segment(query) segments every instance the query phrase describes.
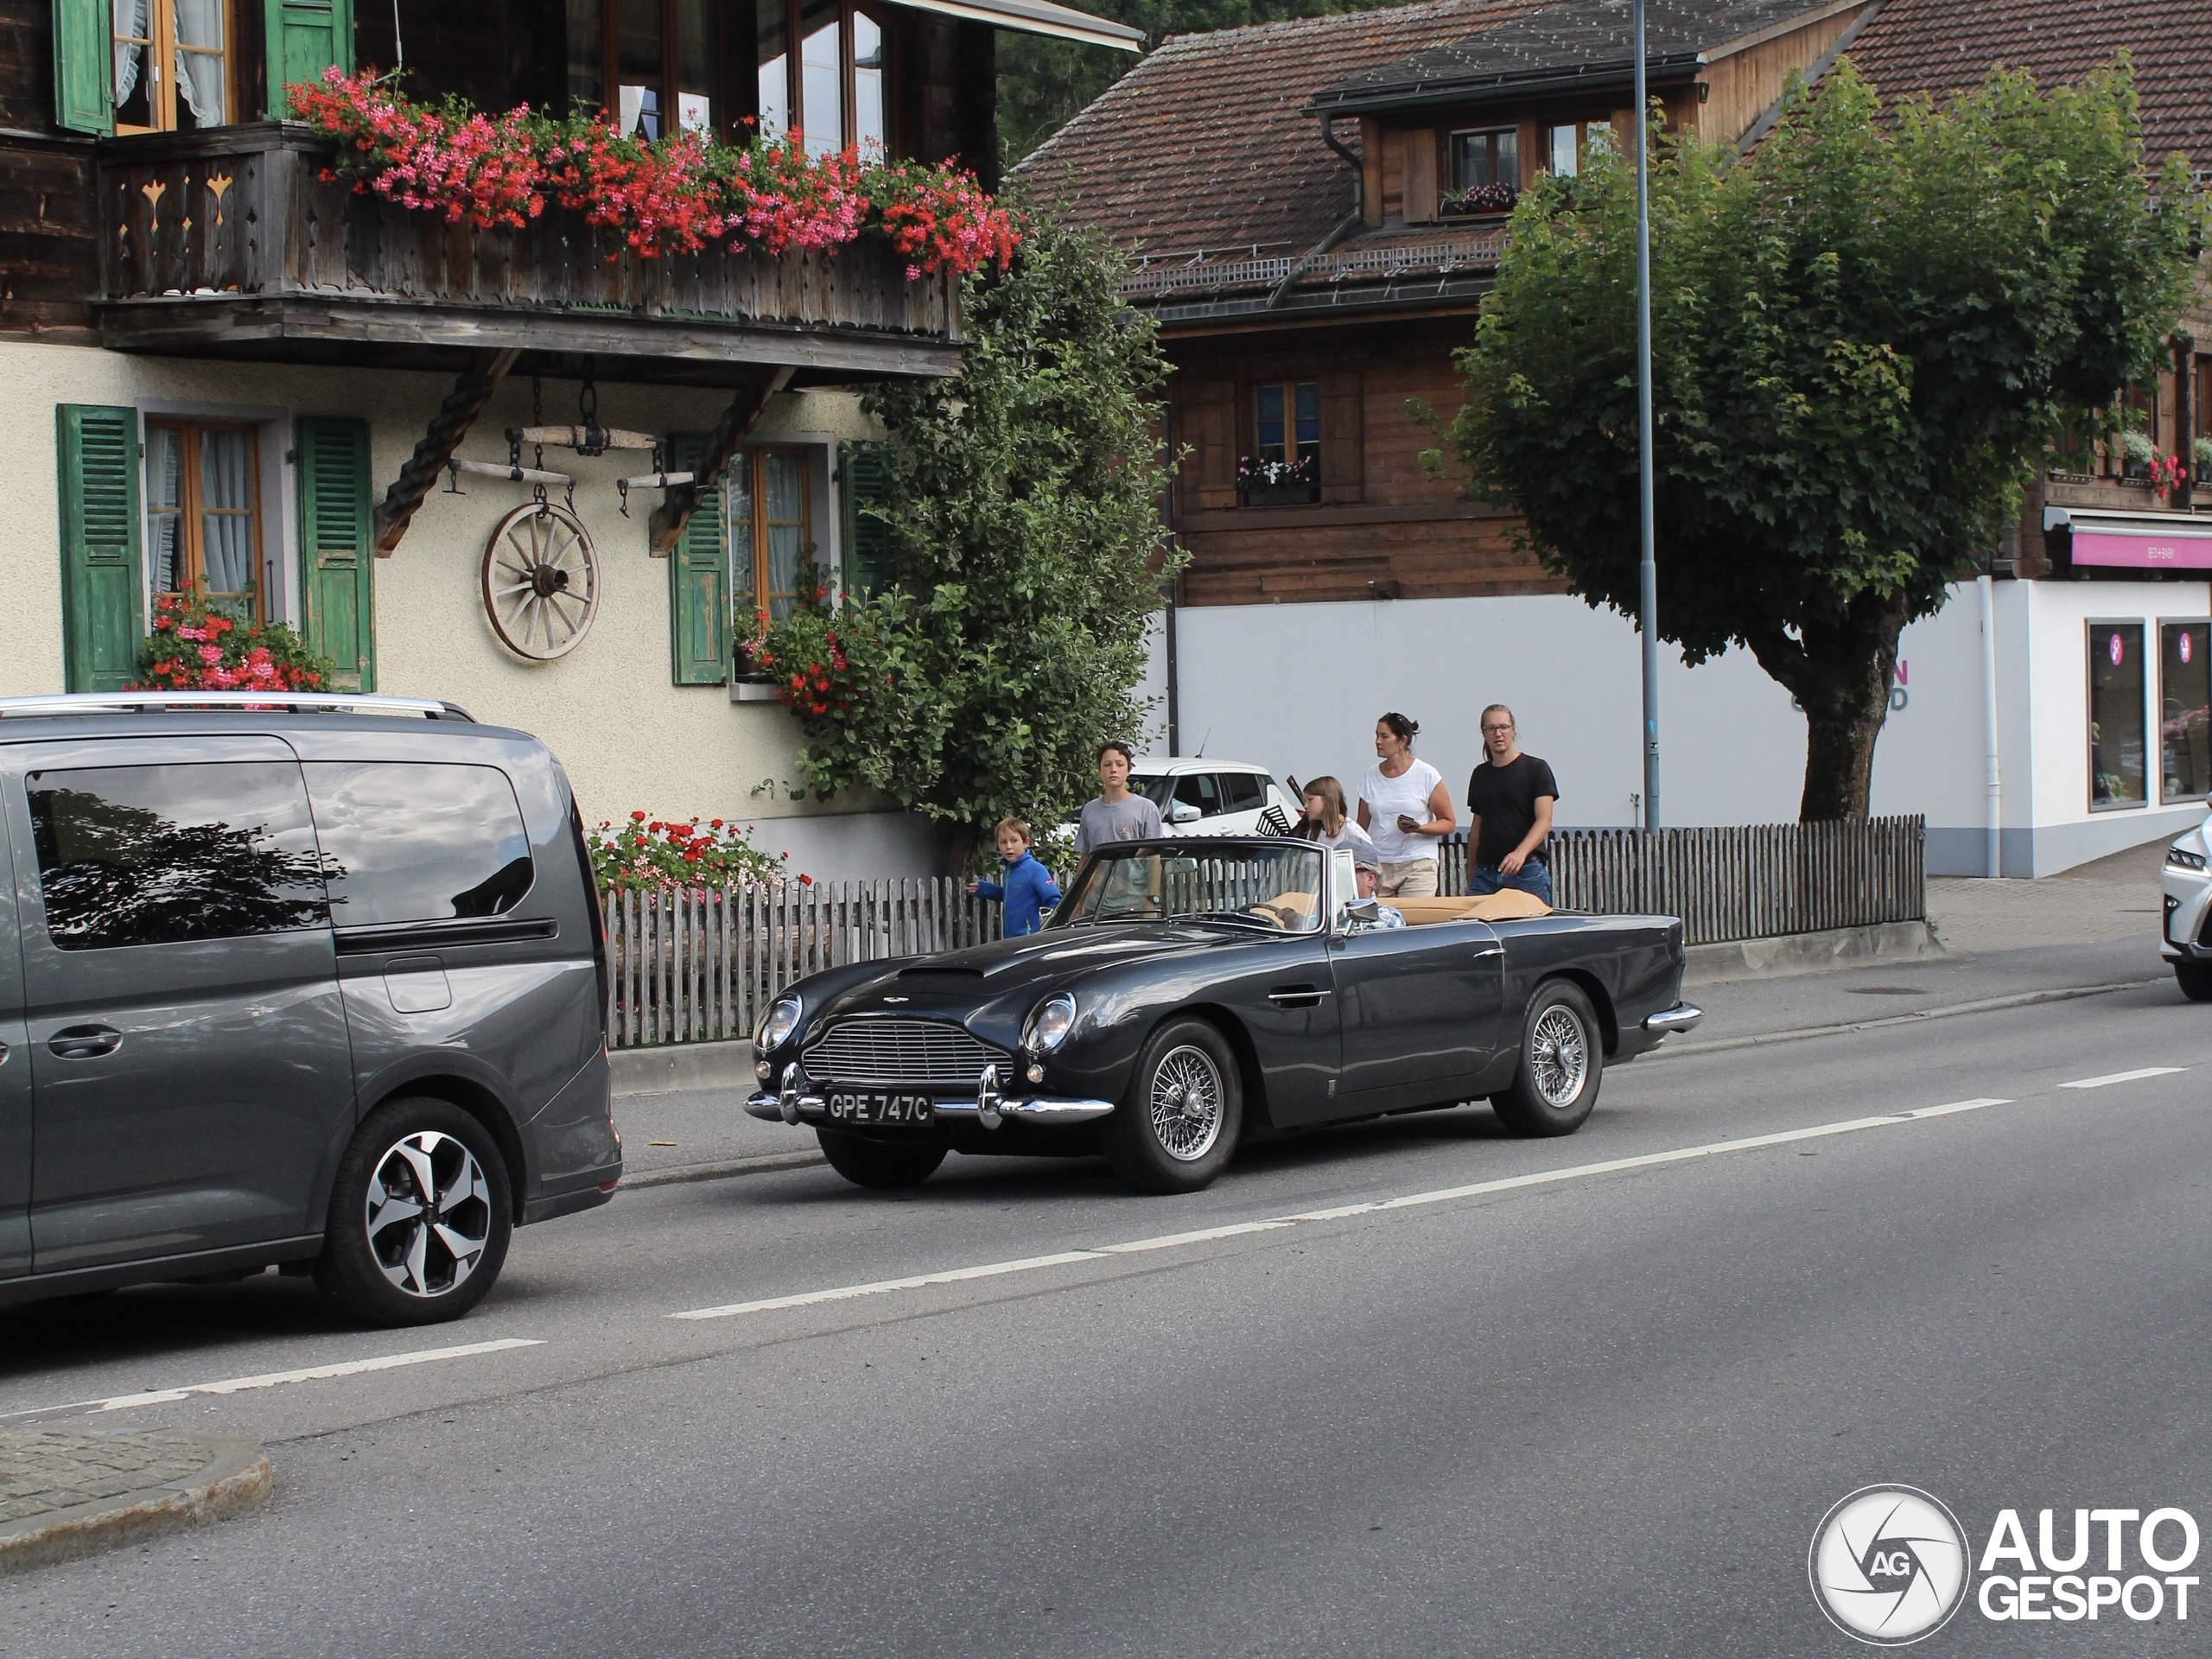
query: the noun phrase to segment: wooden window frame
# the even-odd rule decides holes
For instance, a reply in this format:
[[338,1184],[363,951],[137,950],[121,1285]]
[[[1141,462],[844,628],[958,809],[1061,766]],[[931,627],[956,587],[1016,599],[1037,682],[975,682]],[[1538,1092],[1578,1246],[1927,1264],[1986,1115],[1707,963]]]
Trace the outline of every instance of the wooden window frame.
[[[1280,390],[1283,395],[1285,461],[1301,460],[1296,432],[1296,396],[1300,386],[1313,386],[1316,410],[1316,437],[1313,443],[1313,480],[1305,487],[1309,493],[1304,500],[1271,501],[1272,505],[1310,505],[1320,503],[1324,442],[1323,383],[1319,376],[1272,378],[1247,382],[1241,399],[1247,419],[1238,423],[1249,444],[1249,449],[1240,448],[1240,453],[1261,460],[1259,397],[1266,390]],[[1240,486],[1237,491],[1239,505],[1251,505],[1248,497],[1252,488],[1286,492],[1300,486],[1291,485]]]
[[251,422],[197,420],[163,417],[146,421],[148,435],[159,429],[181,433],[180,499],[174,510],[153,505],[150,478],[142,486],[143,510],[150,533],[152,519],[173,511],[178,521],[177,550],[183,585],[170,589],[157,586],[153,570],[153,537],[147,536],[145,562],[149,591],[156,594],[168,593],[182,597],[204,588],[206,572],[199,461],[200,435],[215,431],[239,433],[247,439],[247,489],[252,576],[247,594],[248,621],[257,626],[267,620],[268,596],[265,593],[260,467],[260,429]]
[[[899,86],[902,43],[892,7],[866,0],[843,0],[839,9],[841,96],[840,150],[857,148],[856,118],[857,67],[854,43],[853,18],[863,13],[879,28],[883,36],[884,150],[887,158],[900,155],[896,89]],[[808,130],[804,106],[801,24],[802,0],[783,0],[785,13],[785,106],[789,112],[789,130]],[[753,64],[752,86],[756,105],[759,72],[757,34],[750,53]],[[763,7],[772,7],[776,0],[760,0]]]
[[[1492,181],[1510,183],[1516,191],[1521,187],[1519,152],[1520,128],[1516,124],[1498,124],[1477,127],[1452,128],[1447,132],[1446,144],[1446,168],[1449,181],[1449,193],[1457,196],[1471,188],[1471,181],[1462,180],[1458,175],[1459,141],[1464,138],[1511,136],[1515,142],[1514,176],[1510,179]],[[1492,158],[1495,162],[1495,148],[1493,144]]]
[[[733,460],[732,469],[741,465],[747,469],[747,499],[750,517],[747,538],[751,565],[744,586],[747,612],[735,619],[737,638],[752,633],[754,610],[768,604],[768,527],[765,485],[766,456],[778,454],[796,456],[800,465],[800,541],[802,557],[810,563],[816,543],[812,517],[817,448],[809,445],[767,445],[742,448]],[[738,585],[734,566],[735,551],[734,537],[729,549],[732,609],[736,608]]]
[[[114,130],[118,137],[177,130],[174,81],[178,68],[174,60],[182,49],[176,41],[174,0],[148,0],[147,83],[149,108],[155,119],[149,126],[115,121]],[[238,60],[236,0],[223,0],[223,108],[219,125],[234,124],[238,119]],[[112,32],[112,5],[104,8],[111,20],[108,40],[111,63],[116,39]]]
[[[677,0],[659,0],[660,67],[658,92],[662,125],[658,137],[670,137],[669,118],[677,111],[668,103],[668,93],[680,86],[680,49]],[[602,92],[602,111],[611,121],[620,123],[620,0],[601,0]],[[731,129],[728,79],[728,47],[720,32],[728,29],[728,15],[710,5],[708,14],[716,19],[717,38],[709,43],[709,60],[713,86],[709,92],[709,132],[728,132]]]

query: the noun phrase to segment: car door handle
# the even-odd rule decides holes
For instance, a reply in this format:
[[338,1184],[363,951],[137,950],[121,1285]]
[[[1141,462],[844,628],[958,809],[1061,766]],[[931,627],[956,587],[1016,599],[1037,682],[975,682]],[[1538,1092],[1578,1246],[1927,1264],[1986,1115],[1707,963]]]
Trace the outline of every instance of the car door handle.
[[1292,1008],[1314,1007],[1329,994],[1328,989],[1310,986],[1286,986],[1277,988],[1268,993],[1268,1000],[1281,1007]]
[[1478,961],[1495,957],[1500,957],[1505,954],[1504,948],[1501,944],[1492,944],[1477,950],[1473,954],[1473,958]]
[[94,1025],[67,1027],[55,1033],[49,1039],[48,1047],[57,1057],[73,1059],[101,1057],[113,1052],[121,1044],[122,1033],[111,1027]]

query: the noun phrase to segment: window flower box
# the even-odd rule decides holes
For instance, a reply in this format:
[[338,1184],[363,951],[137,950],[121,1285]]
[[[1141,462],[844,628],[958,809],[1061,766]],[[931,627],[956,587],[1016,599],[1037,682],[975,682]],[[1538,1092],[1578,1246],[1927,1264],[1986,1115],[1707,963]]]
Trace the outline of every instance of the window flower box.
[[1473,186],[1454,196],[1447,197],[1439,204],[1440,218],[1489,216],[1510,213],[1516,204],[1520,191],[1510,183],[1497,182]]
[[1240,504],[1249,507],[1262,507],[1312,505],[1319,499],[1319,457],[1311,454],[1294,461],[1263,460],[1249,456],[1240,457],[1237,471],[1237,484]]

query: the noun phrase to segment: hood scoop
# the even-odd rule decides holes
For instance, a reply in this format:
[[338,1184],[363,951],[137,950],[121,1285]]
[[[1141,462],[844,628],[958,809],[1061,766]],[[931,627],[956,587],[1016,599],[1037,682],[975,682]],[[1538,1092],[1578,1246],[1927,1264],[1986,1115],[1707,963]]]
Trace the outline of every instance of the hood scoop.
[[901,969],[894,977],[900,981],[912,979],[945,980],[978,980],[983,977],[982,969],[925,963]]

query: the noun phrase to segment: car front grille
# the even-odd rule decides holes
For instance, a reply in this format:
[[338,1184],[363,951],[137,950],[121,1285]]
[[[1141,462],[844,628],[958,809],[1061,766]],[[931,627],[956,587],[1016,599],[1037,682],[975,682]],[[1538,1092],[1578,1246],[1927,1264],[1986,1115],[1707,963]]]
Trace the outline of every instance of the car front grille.
[[997,1065],[1002,1078],[1011,1077],[1009,1053],[978,1039],[957,1025],[908,1017],[849,1019],[834,1023],[803,1052],[805,1075],[815,1084],[836,1083],[869,1086],[947,1085],[973,1091],[985,1066]]

